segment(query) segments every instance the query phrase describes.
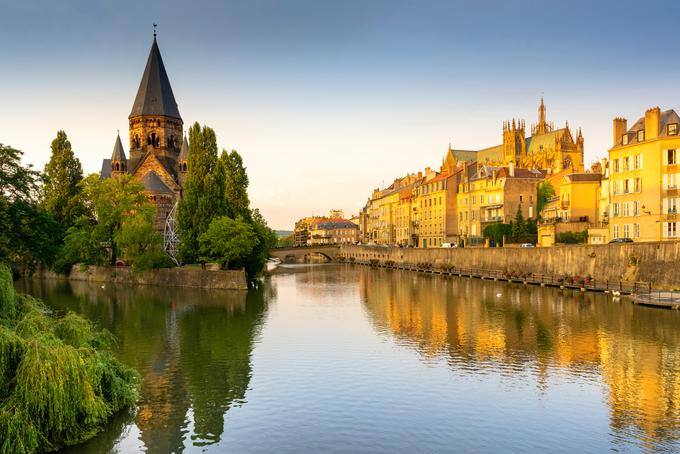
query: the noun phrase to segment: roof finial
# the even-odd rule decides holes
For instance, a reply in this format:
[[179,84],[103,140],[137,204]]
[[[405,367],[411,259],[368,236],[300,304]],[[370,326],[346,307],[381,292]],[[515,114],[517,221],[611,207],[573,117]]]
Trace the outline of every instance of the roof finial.
[[118,137],[120,134],[119,133],[119,129],[117,129],[117,133]]
[[156,30],[157,24],[155,23],[153,23],[153,27],[154,31],[153,30],[154,41],[156,38]]

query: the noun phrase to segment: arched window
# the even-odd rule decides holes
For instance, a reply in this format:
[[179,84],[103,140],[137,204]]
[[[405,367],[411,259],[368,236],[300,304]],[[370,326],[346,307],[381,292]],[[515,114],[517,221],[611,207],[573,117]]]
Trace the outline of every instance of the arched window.
[[151,134],[151,144],[155,146],[157,146],[157,138],[155,132]]
[[115,171],[119,171],[120,169],[120,165],[119,163],[115,163]]
[[183,172],[186,172],[187,170],[187,165],[188,164],[184,163],[183,162],[182,167]]

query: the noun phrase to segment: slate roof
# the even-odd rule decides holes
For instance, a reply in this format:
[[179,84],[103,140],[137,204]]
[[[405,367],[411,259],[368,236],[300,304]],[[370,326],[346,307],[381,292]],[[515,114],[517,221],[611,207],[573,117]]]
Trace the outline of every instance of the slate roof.
[[566,128],[562,128],[547,133],[535,135],[526,138],[526,146],[527,154],[539,153],[544,150],[548,150],[553,149],[556,142],[561,140],[564,135],[569,134],[568,130]]
[[573,174],[565,175],[565,179],[566,178],[573,182],[589,182],[600,181],[602,178],[602,174],[596,173],[575,173]]
[[[680,125],[680,118],[676,112],[672,109],[660,112],[658,137],[662,138],[669,137],[667,125],[675,123]],[[637,132],[645,129],[645,117],[643,116],[635,122],[631,128],[627,132],[629,135],[629,140],[628,145],[638,143]],[[615,146],[622,146],[622,137],[619,137]]]
[[125,154],[119,134],[118,134],[113,150],[111,161],[126,161],[126,157]]
[[102,166],[100,173],[100,180],[106,179],[111,177],[111,160],[109,159],[103,159]]
[[167,193],[172,194],[173,192],[160,178],[154,171],[150,171],[140,180],[146,190],[150,192],[157,193]]
[[185,133],[182,145],[178,160],[183,161],[184,161],[188,159],[188,154],[189,146],[187,138]]
[[162,115],[179,119],[181,118],[162,59],[155,36],[136,97],[129,118],[141,115]]

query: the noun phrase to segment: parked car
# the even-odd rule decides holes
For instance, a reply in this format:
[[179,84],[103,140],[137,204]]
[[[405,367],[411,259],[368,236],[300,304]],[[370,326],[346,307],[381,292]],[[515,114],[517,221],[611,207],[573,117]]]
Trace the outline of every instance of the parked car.
[[455,243],[442,243],[440,247],[443,248],[456,248],[457,246],[457,244]]
[[534,248],[535,246],[534,244],[530,243],[523,243],[519,245],[521,246],[519,247],[524,248]]
[[634,241],[630,238],[616,238],[609,241],[610,244],[625,243],[633,243]]

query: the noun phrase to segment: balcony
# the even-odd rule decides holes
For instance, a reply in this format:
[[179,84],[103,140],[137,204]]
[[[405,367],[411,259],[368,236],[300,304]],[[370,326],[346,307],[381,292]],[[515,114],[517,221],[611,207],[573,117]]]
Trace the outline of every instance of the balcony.
[[570,203],[570,201],[568,200],[562,200],[560,205],[563,210],[569,209]]
[[503,217],[501,216],[488,216],[480,219],[480,223],[496,223],[503,222]]
[[677,185],[668,185],[664,190],[665,194],[669,196],[677,196],[680,192]]

